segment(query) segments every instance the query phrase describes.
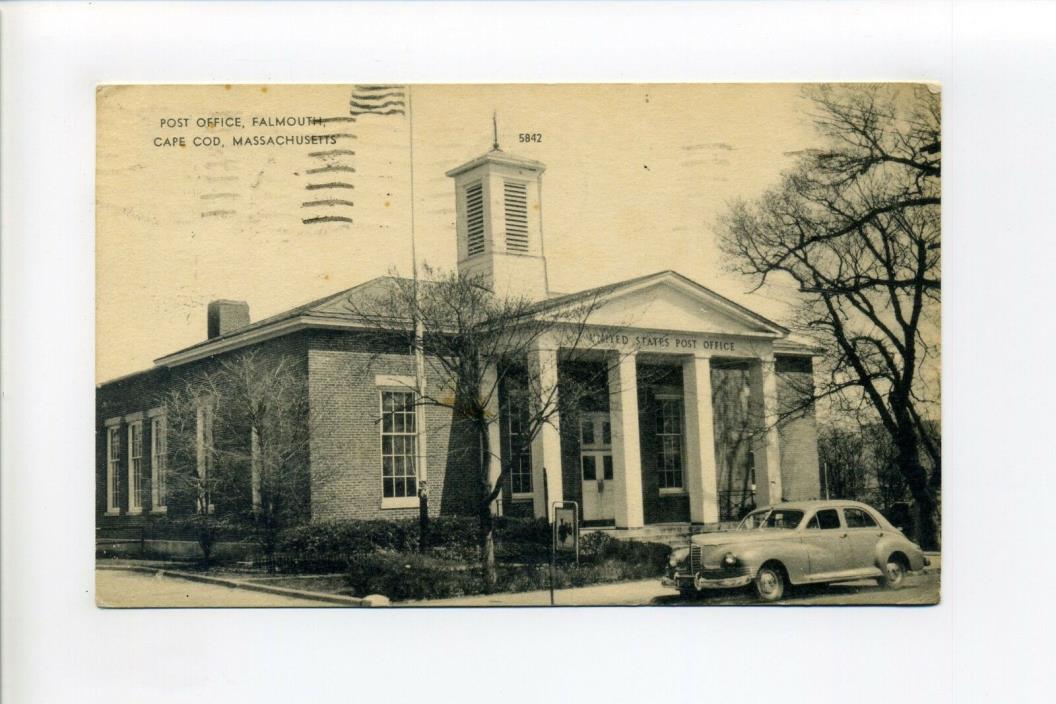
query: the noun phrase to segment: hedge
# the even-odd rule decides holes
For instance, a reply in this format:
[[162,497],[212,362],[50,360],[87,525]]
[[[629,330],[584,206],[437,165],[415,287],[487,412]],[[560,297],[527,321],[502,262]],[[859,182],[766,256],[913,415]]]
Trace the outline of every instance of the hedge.
[[[337,572],[346,570],[362,556],[378,553],[418,553],[420,542],[418,520],[344,520],[310,524],[285,531],[280,536],[271,567],[286,572]],[[496,558],[500,563],[533,565],[549,562],[551,529],[545,519],[498,517],[495,521]],[[430,519],[427,554],[434,558],[474,565],[479,555],[479,529],[476,517],[446,516]],[[667,545],[618,540],[602,533],[592,533],[584,536],[581,546],[581,562],[595,564],[608,561],[642,564],[661,571],[665,567],[670,549]]]

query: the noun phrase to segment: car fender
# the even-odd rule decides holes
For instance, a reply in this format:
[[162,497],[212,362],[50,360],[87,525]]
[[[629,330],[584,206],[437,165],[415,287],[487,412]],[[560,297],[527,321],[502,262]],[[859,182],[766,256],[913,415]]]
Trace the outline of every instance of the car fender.
[[785,567],[790,583],[797,584],[803,582],[808,574],[809,562],[805,547],[795,539],[791,537],[783,540],[750,545],[740,550],[733,548],[729,550],[738,558],[739,562],[747,568],[750,574],[754,575],[764,563],[774,560],[779,562]]
[[892,553],[900,552],[906,556],[909,562],[909,570],[918,571],[924,568],[924,557],[922,551],[914,544],[904,537],[887,534],[876,543],[874,558],[877,567],[883,571],[888,558]]

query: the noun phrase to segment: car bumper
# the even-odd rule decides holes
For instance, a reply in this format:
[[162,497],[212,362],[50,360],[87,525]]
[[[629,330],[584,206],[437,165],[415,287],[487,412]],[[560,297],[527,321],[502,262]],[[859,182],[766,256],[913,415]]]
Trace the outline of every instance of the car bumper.
[[676,572],[675,574],[666,576],[661,579],[661,583],[665,586],[683,590],[692,588],[698,590],[721,589],[729,589],[743,587],[751,583],[753,577],[749,574],[710,574],[699,572],[695,574]]

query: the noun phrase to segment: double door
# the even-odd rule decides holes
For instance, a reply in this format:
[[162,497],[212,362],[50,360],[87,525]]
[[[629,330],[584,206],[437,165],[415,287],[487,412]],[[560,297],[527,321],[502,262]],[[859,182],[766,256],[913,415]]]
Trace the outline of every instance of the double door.
[[583,520],[597,522],[614,520],[615,515],[614,478],[614,467],[612,453],[611,422],[608,412],[591,412],[581,414],[579,431],[580,449],[580,473],[582,485],[583,511]]

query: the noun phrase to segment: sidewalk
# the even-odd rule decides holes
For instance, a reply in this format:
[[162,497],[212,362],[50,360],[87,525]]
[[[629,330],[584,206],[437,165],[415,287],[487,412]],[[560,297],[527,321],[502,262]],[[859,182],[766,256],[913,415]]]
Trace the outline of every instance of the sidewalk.
[[[97,585],[100,573],[135,573],[149,575],[158,579],[164,578],[183,580],[232,590],[236,595],[239,591],[260,593],[283,599],[304,600],[318,604],[354,607],[388,606],[388,599],[377,595],[361,598],[269,585],[230,575],[222,576],[171,569],[171,565],[163,563],[140,561],[119,561],[109,562],[99,560],[96,565]],[[249,606],[252,598],[232,596],[228,605],[237,606],[240,599],[245,600]],[[117,600],[112,600],[102,606],[118,606]]]
[[[660,579],[651,579],[555,590],[554,605],[561,606],[605,605],[612,606],[642,605],[657,597],[668,596],[676,592],[661,585]],[[399,602],[392,605],[398,607],[491,606],[550,606],[550,590],[537,591],[514,593],[504,593],[433,600]]]
[[[598,605],[613,606],[648,605],[658,598],[670,599],[676,593],[674,589],[662,586],[659,578],[555,590],[554,606],[571,606]],[[394,607],[471,607],[504,606],[550,606],[550,590],[540,590],[531,592],[503,593],[432,600],[412,601],[393,603]],[[926,553],[932,563],[918,574],[927,575],[938,574],[941,570],[941,555],[937,553]],[[874,580],[865,580],[871,586]]]

